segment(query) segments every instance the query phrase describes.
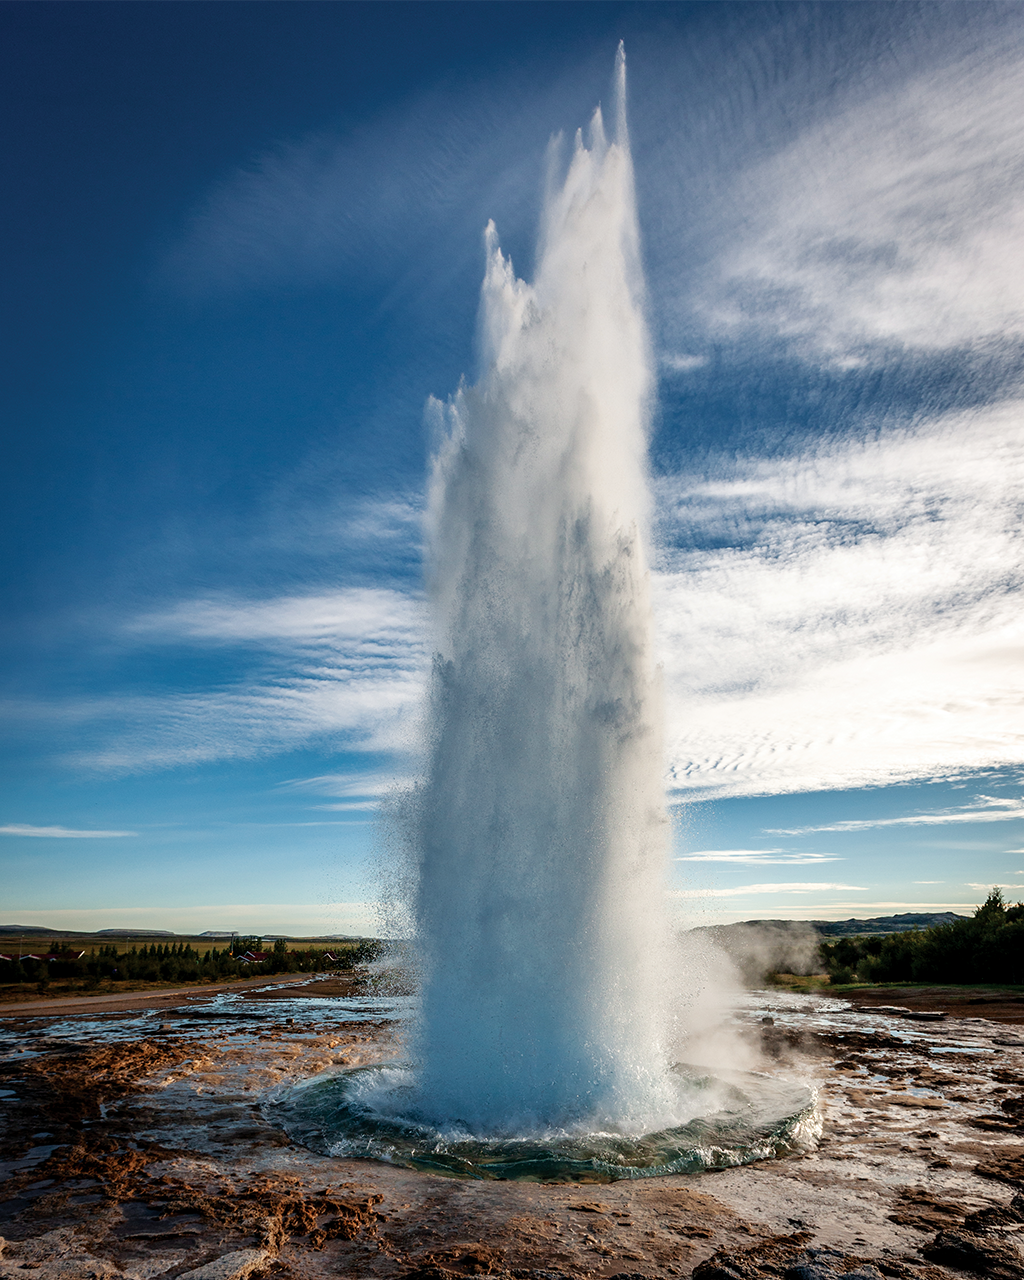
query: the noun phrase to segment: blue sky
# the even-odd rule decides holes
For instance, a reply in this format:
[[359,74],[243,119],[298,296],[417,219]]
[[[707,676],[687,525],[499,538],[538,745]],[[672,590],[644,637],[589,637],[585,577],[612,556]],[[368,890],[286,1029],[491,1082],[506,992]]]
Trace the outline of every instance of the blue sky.
[[419,707],[430,647],[421,592],[421,514],[427,451],[424,404],[475,375],[474,329],[488,217],[521,274],[529,275],[548,137],[583,123],[607,90],[616,41],[626,39],[634,156],[659,386],[651,451],[657,512],[655,601],[666,688],[669,782],[677,823],[671,890],[684,918],[830,918],[971,906],[997,883],[1013,898],[1024,883],[1021,492],[1024,479],[1024,167],[1017,138],[1024,105],[1024,22],[1018,5],[483,3],[5,4],[2,8],[5,207],[3,558],[3,923],[372,932],[380,797],[415,773]]

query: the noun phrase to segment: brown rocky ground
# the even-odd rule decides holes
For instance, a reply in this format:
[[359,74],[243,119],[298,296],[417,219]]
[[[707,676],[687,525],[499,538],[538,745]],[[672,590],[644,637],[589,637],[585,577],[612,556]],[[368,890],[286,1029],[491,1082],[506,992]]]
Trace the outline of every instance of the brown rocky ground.
[[1019,1243],[1024,1236],[1024,1030],[975,1016],[922,1023],[826,1000],[768,994],[737,1014],[736,1041],[756,1048],[782,1073],[820,1084],[824,1130],[818,1148],[796,1157],[718,1173],[585,1186],[463,1181],[368,1162],[324,1158],[294,1145],[262,1116],[261,1101],[273,1087],[329,1068],[380,1060],[394,1051],[396,1024],[370,1000],[362,1010],[350,989],[319,983],[210,998],[201,993],[168,1012],[19,1012],[1,1021],[0,1106],[3,1116],[0,1280],[242,1280],[242,1276],[435,1280],[478,1274],[524,1280],[695,1275],[695,1280],[878,1280],[1024,1276]]
[[980,1016],[989,1021],[1011,1024],[1024,1024],[1024,993],[1018,988],[997,988],[986,989],[975,987],[959,988],[944,986],[863,987],[844,992],[843,998],[860,1007],[887,1005],[904,1006],[911,1010],[939,1010],[955,1017]]

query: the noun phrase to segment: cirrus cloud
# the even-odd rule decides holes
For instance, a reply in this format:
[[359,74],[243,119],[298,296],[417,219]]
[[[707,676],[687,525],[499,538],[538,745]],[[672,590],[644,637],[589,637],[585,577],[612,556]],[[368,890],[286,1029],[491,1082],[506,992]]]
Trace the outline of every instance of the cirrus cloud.
[[73,839],[116,838],[137,836],[138,832],[122,830],[75,829],[57,825],[47,826],[39,826],[28,824],[7,824],[0,826],[0,835],[40,838]]

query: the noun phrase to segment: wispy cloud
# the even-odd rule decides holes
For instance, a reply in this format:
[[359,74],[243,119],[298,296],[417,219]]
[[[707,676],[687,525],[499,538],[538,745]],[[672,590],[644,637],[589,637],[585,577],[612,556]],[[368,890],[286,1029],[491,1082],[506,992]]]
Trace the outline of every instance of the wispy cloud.
[[[576,64],[569,71],[552,65],[534,76],[528,94],[523,92],[522,67],[513,74],[490,73],[484,83],[465,76],[343,131],[319,133],[288,141],[255,157],[251,163],[226,175],[211,189],[163,265],[162,277],[171,286],[205,293],[264,288],[281,282],[318,286],[341,279],[372,282],[377,292],[409,290],[435,296],[460,275],[473,290],[479,266],[479,237],[490,216],[526,231],[537,214],[537,158],[543,154],[553,121],[576,118],[590,96],[586,73]],[[601,81],[606,75],[607,52],[601,52]]]
[[753,896],[783,894],[818,894],[836,891],[848,891],[869,892],[868,887],[837,883],[819,882],[770,882],[738,886],[730,888],[684,889],[670,891],[670,896],[686,899],[700,899],[706,897],[734,897],[748,895]]
[[708,360],[707,356],[681,353],[663,353],[660,358],[660,362],[663,367],[674,372],[687,372],[707,366]]
[[845,109],[805,130],[796,141],[739,176],[731,195],[748,216],[706,283],[703,306],[707,322],[716,332],[753,332],[807,345],[848,361],[872,359],[872,346],[956,347],[988,337],[1024,334],[1024,165],[1019,150],[1018,123],[1024,110],[1019,33],[1001,32],[1001,46],[983,39],[981,47],[871,94],[862,92]]
[[333,797],[378,798],[407,783],[408,779],[395,771],[354,769],[349,772],[325,774],[306,778],[290,779],[278,784],[280,789],[304,791]]
[[380,800],[364,800],[362,801],[344,801],[332,804],[323,804],[314,806],[317,810],[337,812],[358,811],[374,811],[380,807]]
[[350,589],[315,595],[292,595],[256,600],[219,596],[185,600],[126,622],[122,633],[136,644],[204,648],[237,648],[241,676],[228,686],[171,690],[164,694],[94,701],[90,725],[82,732],[94,741],[71,754],[74,763],[101,771],[128,772],[286,751],[313,744],[367,751],[407,750],[421,701],[426,664],[422,605],[418,598],[392,589]]
[[801,835],[819,832],[845,832],[897,826],[924,826],[964,823],[985,823],[1024,819],[1024,800],[981,796],[972,804],[953,808],[913,813],[891,818],[853,819],[830,824],[814,825],[788,829],[765,829],[770,834]]
[[57,825],[51,826],[38,826],[27,824],[7,824],[0,827],[0,835],[44,838],[77,839],[132,837],[139,833],[133,831],[117,830],[73,829]]
[[809,455],[739,461],[700,481],[671,475],[658,482],[661,551],[654,595],[668,700],[669,782],[681,795],[779,793],[884,784],[1024,763],[1024,672],[1019,659],[1024,633],[1024,552],[1019,535],[1019,494],[1024,486],[1024,403],[1010,403],[860,440],[826,443]]
[[126,628],[137,637],[160,643],[214,643],[287,644],[304,643],[347,649],[354,643],[362,655],[385,659],[401,648],[420,644],[423,627],[422,604],[410,594],[387,588],[352,588],[326,593],[284,596],[261,600],[213,596],[184,601],[131,620]]
[[837,855],[817,853],[788,852],[780,849],[768,850],[711,850],[694,852],[678,857],[675,861],[710,862],[743,865],[799,865],[830,862],[841,860]]

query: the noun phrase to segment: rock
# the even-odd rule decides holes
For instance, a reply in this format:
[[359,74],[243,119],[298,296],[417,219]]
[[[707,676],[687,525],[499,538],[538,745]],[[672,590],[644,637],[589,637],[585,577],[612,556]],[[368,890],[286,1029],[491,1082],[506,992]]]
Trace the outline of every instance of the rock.
[[34,1280],[115,1280],[122,1274],[112,1262],[97,1258],[86,1252],[74,1238],[73,1229],[65,1228],[21,1241],[4,1241],[3,1260],[0,1260],[0,1280],[25,1280],[30,1277]]
[[787,1269],[784,1273],[784,1280],[835,1280],[837,1273],[830,1268],[811,1263],[803,1263]]
[[947,1231],[939,1233],[931,1243],[923,1247],[921,1252],[929,1260],[951,1268],[968,1271],[1005,1280],[1017,1280],[1024,1275],[1024,1266],[1020,1255],[1014,1247],[1000,1241],[986,1239],[963,1231]]
[[147,1260],[135,1260],[124,1265],[123,1274],[126,1280],[154,1280],[182,1262],[186,1255],[182,1251],[170,1254],[155,1255]]
[[[804,1248],[812,1237],[810,1232],[799,1231],[792,1234],[769,1237],[748,1249],[720,1250],[698,1265],[693,1272],[693,1280],[761,1280],[761,1277],[779,1274],[807,1263],[820,1268],[822,1259],[812,1255]],[[829,1280],[824,1277],[815,1277],[814,1280]],[[826,1265],[822,1270],[829,1270]]]
[[946,1103],[942,1098],[928,1097],[902,1093],[894,1094],[885,1095],[881,1100],[885,1103],[925,1110],[937,1110],[946,1108]]
[[1009,1183],[1013,1185],[1024,1185],[1024,1156],[1012,1151],[1004,1150],[986,1161],[977,1164],[974,1169],[975,1175]]
[[180,1276],[178,1280],[242,1280],[265,1267],[273,1258],[272,1253],[262,1249],[246,1249],[226,1254]]

